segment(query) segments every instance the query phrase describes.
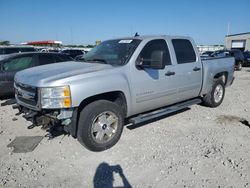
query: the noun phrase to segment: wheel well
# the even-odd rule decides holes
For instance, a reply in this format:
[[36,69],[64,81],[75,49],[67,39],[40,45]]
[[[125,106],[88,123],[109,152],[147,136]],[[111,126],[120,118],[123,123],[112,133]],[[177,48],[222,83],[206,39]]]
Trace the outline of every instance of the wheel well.
[[94,101],[99,100],[107,100],[115,103],[119,105],[121,108],[124,114],[125,117],[127,113],[127,104],[125,96],[123,92],[119,91],[111,91],[113,92],[109,92],[96,95],[90,97],[83,100],[79,106],[78,112],[79,111],[80,113],[82,109],[87,105]]
[[116,103],[121,107],[124,114],[124,117],[126,117],[127,111],[127,104],[125,96],[123,92],[119,91],[112,91],[114,92],[109,92],[96,95],[87,98],[81,102],[79,106],[75,111],[74,115],[73,122],[70,127],[70,133],[75,139],[77,136],[78,126],[78,122],[80,114],[80,113],[84,107],[94,101],[99,100],[106,100],[111,101]]
[[214,79],[220,79],[220,77],[225,84],[226,85],[227,84],[228,74],[227,72],[219,72],[221,73],[217,73],[214,77]]

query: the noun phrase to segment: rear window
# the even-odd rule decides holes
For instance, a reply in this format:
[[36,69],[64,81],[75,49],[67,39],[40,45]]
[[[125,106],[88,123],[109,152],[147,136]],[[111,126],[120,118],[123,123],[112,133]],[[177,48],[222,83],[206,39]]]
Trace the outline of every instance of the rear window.
[[196,55],[192,45],[190,41],[185,39],[173,39],[172,41],[174,48],[177,60],[178,65],[179,64],[195,62],[196,60]]

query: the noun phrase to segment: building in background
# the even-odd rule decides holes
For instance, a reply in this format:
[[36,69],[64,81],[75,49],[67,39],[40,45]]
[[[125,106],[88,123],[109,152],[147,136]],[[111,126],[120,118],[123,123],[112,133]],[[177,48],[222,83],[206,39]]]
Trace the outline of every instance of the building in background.
[[239,49],[243,51],[250,51],[250,32],[246,32],[248,33],[242,33],[229,35],[225,36],[225,47],[228,49]]
[[223,50],[225,48],[224,45],[198,45],[197,47],[200,54],[201,54],[207,51],[212,51]]
[[96,40],[95,43],[96,46],[100,44],[102,42],[100,40]]
[[49,40],[47,41],[35,41],[22,43],[22,44],[27,45],[37,46],[42,47],[52,47],[57,48],[61,46],[62,45],[62,41]]

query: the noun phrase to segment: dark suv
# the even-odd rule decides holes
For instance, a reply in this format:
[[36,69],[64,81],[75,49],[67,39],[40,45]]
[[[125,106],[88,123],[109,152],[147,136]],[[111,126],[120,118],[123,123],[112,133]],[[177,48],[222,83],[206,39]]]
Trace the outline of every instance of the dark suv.
[[68,50],[64,50],[60,52],[66,54],[70,56],[71,56],[74,60],[76,56],[83,55],[84,53],[85,52],[81,50],[71,49],[66,49]]
[[210,56],[215,57],[234,57],[235,59],[235,69],[240,71],[242,68],[244,62],[244,58],[243,53],[241,50],[235,49],[231,49],[233,50],[222,50],[216,51]]
[[250,51],[246,51],[243,53],[244,57],[244,66],[250,66]]
[[69,56],[65,54],[55,53],[47,53],[31,52],[29,53],[19,53],[7,55],[1,60],[0,61],[0,96],[14,95],[14,86],[13,88],[14,81],[14,77],[16,73],[17,72],[31,67],[53,63],[55,63],[67,61],[72,61],[73,59]]

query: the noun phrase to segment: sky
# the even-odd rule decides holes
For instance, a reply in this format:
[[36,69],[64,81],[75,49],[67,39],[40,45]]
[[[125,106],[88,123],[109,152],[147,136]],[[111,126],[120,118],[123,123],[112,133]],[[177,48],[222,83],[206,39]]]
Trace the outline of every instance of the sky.
[[159,34],[170,35],[183,35],[193,37],[197,44],[201,44],[205,45],[212,44],[224,44],[224,38],[228,31],[229,24],[229,34],[250,32],[250,0],[206,0],[114,0],[18,0],[0,0],[0,40],[8,40],[12,43],[18,43],[30,41],[49,40],[60,40],[65,44],[94,44],[96,40],[105,40],[120,37],[132,36],[136,31],[141,35],[155,35]]

